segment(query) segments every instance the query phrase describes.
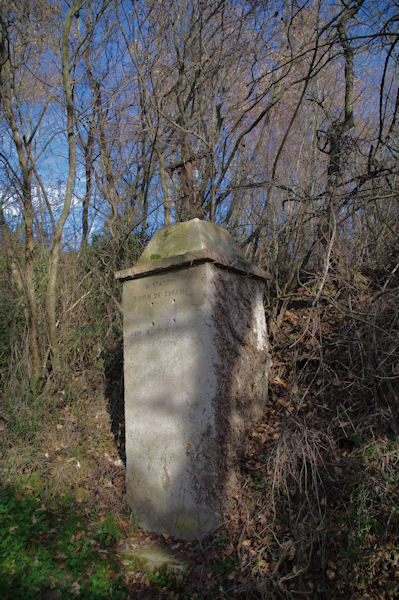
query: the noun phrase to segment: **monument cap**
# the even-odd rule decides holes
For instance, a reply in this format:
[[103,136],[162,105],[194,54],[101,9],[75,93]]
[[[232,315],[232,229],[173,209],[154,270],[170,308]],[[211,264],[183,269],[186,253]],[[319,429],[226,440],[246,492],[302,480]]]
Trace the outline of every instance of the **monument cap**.
[[122,280],[146,276],[149,272],[168,270],[172,268],[177,268],[200,262],[213,262],[219,266],[244,273],[248,275],[267,280],[268,276],[264,270],[247,262],[243,253],[228,231],[212,223],[195,218],[188,221],[167,226],[157,231],[150,241],[134,267],[116,273],[115,277]]
[[137,262],[138,265],[150,262],[157,259],[186,254],[188,252],[197,252],[203,250],[209,250],[234,259],[245,260],[242,252],[227,230],[217,226],[212,223],[195,218],[191,220],[162,228],[156,232]]

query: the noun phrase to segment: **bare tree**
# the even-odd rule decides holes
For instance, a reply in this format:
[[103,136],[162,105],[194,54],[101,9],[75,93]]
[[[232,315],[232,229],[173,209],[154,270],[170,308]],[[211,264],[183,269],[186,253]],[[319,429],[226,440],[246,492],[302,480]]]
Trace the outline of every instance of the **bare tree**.
[[[48,93],[32,120],[28,120],[23,110],[23,102],[29,93],[29,83],[26,87],[19,77],[30,66],[34,69],[40,59],[44,46],[42,33],[35,33],[34,26],[26,28],[27,9],[33,21],[52,26],[54,14],[51,10],[47,10],[43,3],[34,4],[28,3],[23,7],[17,4],[15,9],[1,5],[0,10],[0,52],[1,56],[0,97],[3,116],[15,151],[15,155],[2,152],[1,159],[8,174],[11,186],[21,200],[22,215],[25,235],[25,247],[23,264],[17,264],[12,254],[11,242],[5,246],[14,265],[13,272],[18,291],[24,291],[29,319],[29,334],[33,375],[38,376],[41,371],[41,356],[39,338],[39,311],[34,279],[35,248],[34,231],[34,221],[35,213],[33,201],[32,180],[37,159],[45,147],[45,143],[38,151],[34,145],[48,108],[53,99],[53,92]],[[12,236],[2,212],[2,227],[8,241]]]

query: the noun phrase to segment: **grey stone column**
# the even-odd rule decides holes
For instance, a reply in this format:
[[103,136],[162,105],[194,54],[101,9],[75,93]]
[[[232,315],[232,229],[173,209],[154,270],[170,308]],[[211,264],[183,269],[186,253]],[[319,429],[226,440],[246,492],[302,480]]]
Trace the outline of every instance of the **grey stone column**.
[[145,529],[190,540],[202,538],[221,523],[222,515],[234,490],[236,461],[245,444],[248,429],[262,411],[266,397],[270,359],[263,303],[265,272],[246,262],[227,231],[207,222],[195,219],[158,230],[135,266],[115,274],[123,283],[125,404],[127,500]]

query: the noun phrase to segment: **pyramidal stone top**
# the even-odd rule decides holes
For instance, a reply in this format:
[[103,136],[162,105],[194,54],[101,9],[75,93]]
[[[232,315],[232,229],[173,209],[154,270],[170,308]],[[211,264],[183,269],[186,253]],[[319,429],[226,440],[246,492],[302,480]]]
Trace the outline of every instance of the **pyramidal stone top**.
[[122,280],[145,276],[153,272],[157,272],[181,267],[200,262],[212,262],[220,266],[245,273],[264,279],[268,278],[267,273],[258,267],[247,262],[242,252],[227,230],[206,221],[195,218],[189,221],[167,226],[157,231],[150,241],[134,267],[116,273],[115,277]]
[[205,250],[209,250],[228,257],[241,260],[245,259],[240,249],[228,232],[224,229],[208,222],[195,218],[192,220],[165,227],[157,231],[152,238],[136,264],[139,265],[163,258],[185,254],[189,252],[196,252]]

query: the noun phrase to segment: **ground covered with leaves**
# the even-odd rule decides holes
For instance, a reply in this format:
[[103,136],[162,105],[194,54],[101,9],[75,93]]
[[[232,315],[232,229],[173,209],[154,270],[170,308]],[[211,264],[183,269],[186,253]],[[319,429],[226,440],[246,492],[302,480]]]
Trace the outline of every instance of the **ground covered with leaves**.
[[[305,288],[291,306],[273,340],[273,364],[268,402],[248,441],[246,452],[237,468],[239,487],[221,528],[199,544],[145,533],[125,505],[122,414],[116,404],[124,386],[118,384],[118,348],[109,348],[101,360],[111,357],[104,382],[104,363],[56,387],[50,383],[25,390],[23,396],[4,398],[0,424],[2,460],[0,498],[0,597],[5,598],[166,598],[179,599],[332,598],[393,599],[399,597],[399,466],[397,388],[397,313],[392,298],[396,288],[385,286],[386,301],[381,305],[381,286],[374,292],[369,284],[356,291],[359,304],[344,314],[339,308],[342,291],[327,286],[316,307],[312,302],[312,290]],[[163,547],[188,563],[184,574],[145,568],[126,551],[150,545]],[[376,331],[391,333],[376,337]],[[379,309],[373,313],[376,297]]]

